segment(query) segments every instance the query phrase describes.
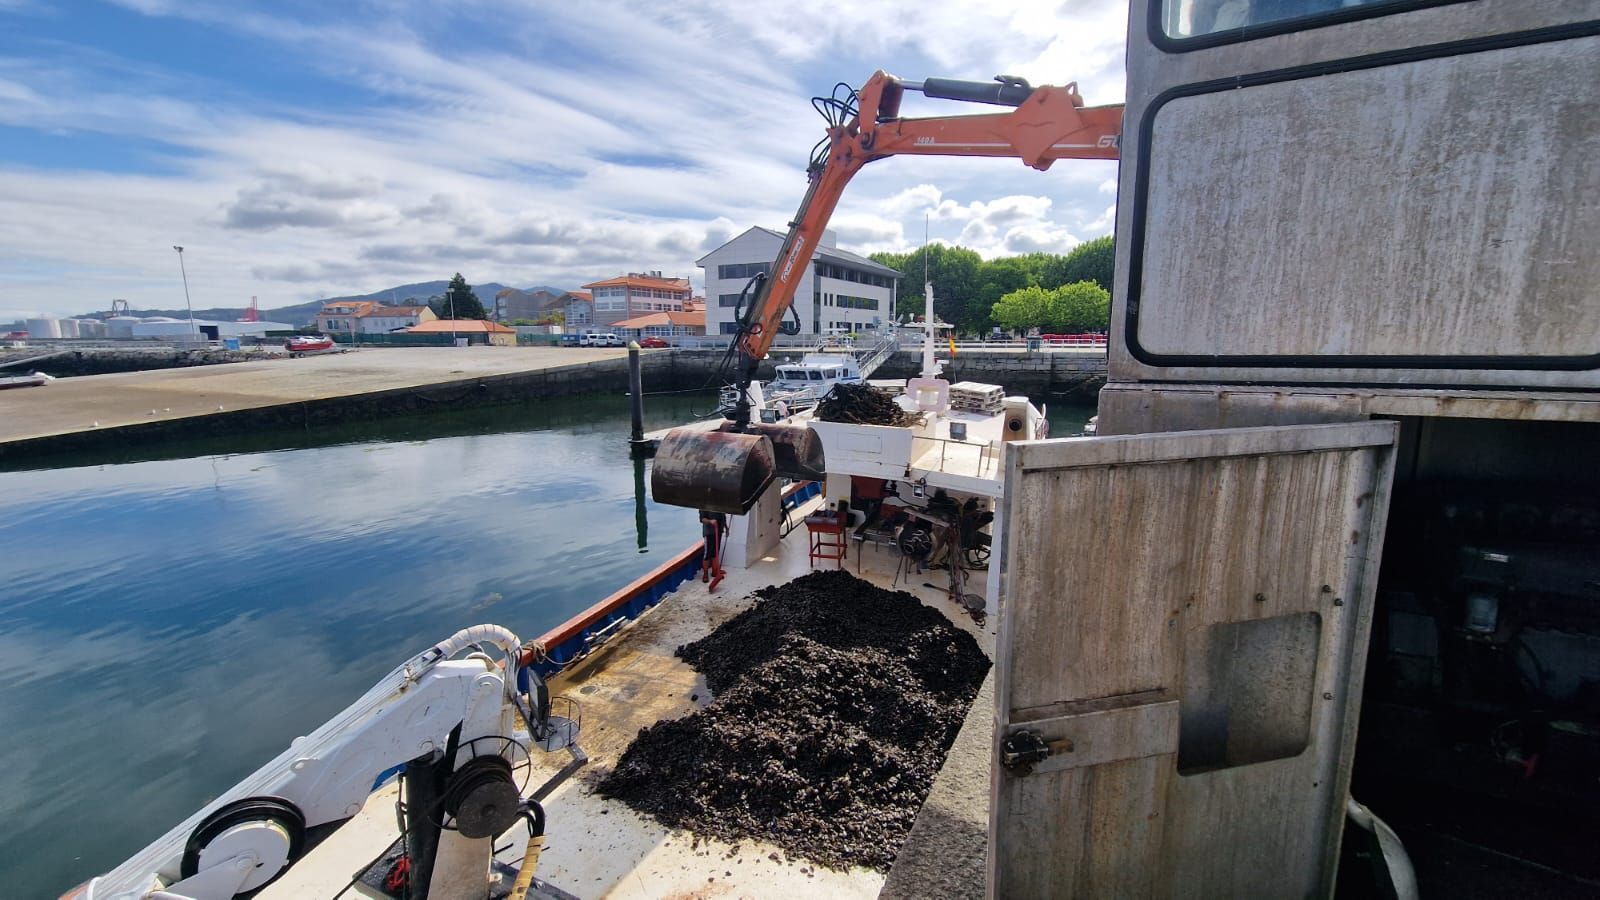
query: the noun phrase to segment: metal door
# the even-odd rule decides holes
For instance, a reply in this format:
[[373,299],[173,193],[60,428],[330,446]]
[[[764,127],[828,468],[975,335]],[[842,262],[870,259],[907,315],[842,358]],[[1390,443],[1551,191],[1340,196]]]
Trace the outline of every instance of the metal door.
[[1393,468],[1396,423],[1371,421],[1018,443],[1009,447],[999,555],[1002,567],[988,885],[1000,897],[1305,897],[1331,894],[1346,796],[1373,599]]

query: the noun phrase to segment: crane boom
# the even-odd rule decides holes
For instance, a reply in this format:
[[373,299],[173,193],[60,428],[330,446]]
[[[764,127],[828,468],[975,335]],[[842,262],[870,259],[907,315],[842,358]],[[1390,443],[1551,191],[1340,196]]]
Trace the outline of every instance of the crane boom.
[[[905,82],[878,70],[858,92],[858,106],[849,120],[829,126],[825,153],[810,166],[808,189],[768,277],[751,303],[738,339],[745,368],[753,369],[770,348],[821,237],[848,183],[867,163],[897,155],[980,157],[1014,157],[1041,171],[1063,158],[1117,160],[1123,108],[1120,104],[1086,108],[1074,85],[1031,88],[1016,80],[987,83],[930,79],[922,83]],[[977,101],[1015,105],[1011,113],[910,119],[897,117],[905,90],[919,90],[932,96],[968,100],[989,94],[994,98]]]
[[[825,229],[849,181],[869,162],[897,155],[1017,158],[1038,170],[1048,169],[1058,158],[1117,160],[1123,106],[1086,107],[1074,84],[1033,88],[1021,79],[1000,77],[989,83],[930,78],[922,82],[905,82],[879,70],[857,91],[841,84],[832,96],[812,101],[830,125],[810,160],[807,191],[768,275],[754,280],[755,292],[748,305],[741,302],[732,352],[736,354],[736,405],[731,422],[715,433],[675,428],[661,443],[652,472],[652,494],[657,502],[728,514],[744,514],[779,475],[805,479],[818,479],[824,470],[821,446],[809,428],[752,422],[750,384],[780,330]],[[900,118],[900,103],[908,89],[931,97],[1010,106],[1010,112],[969,116]]]

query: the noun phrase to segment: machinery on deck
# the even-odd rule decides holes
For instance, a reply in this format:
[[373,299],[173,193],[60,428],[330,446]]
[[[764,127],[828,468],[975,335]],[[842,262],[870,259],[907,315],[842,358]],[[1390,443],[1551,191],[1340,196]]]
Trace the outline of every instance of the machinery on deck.
[[[396,668],[356,702],[115,869],[66,894],[73,900],[220,900],[255,893],[285,873],[314,846],[362,810],[369,796],[397,776],[401,781],[401,844],[384,857],[394,861],[380,876],[406,898],[482,898],[486,894],[495,839],[521,821],[528,825],[528,850],[516,883],[525,894],[542,845],[545,815],[539,802],[588,760],[576,743],[575,719],[551,715],[552,702],[544,682],[529,665],[538,648],[525,649],[511,631],[493,624],[466,628]],[[553,778],[527,794],[514,774],[528,759],[533,744],[547,753],[566,749],[573,758]],[[483,650],[491,646],[501,651],[498,661]]]
[[[824,229],[849,181],[865,164],[895,155],[1015,157],[1042,172],[1060,158],[1117,160],[1122,120],[1122,105],[1086,107],[1074,84],[1033,88],[1023,79],[1002,76],[989,83],[931,78],[921,82],[903,81],[879,70],[857,91],[841,83],[830,97],[815,97],[812,103],[828,122],[828,134],[815,148],[808,169],[809,187],[768,277],[760,274],[744,287],[736,313],[738,329],[724,363],[739,399],[730,422],[715,432],[674,429],[661,441],[652,472],[652,493],[656,502],[736,515],[746,513],[778,476],[815,480],[822,475],[824,459],[819,438],[806,427],[752,422],[749,388],[760,363],[779,332],[795,333],[797,325],[783,321]],[[1015,107],[1012,112],[988,115],[920,118],[899,118],[901,100],[908,89],[931,97]]]

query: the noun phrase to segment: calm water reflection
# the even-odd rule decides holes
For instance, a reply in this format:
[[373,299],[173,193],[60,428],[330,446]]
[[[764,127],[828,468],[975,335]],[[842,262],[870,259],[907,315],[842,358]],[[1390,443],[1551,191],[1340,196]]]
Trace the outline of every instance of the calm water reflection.
[[[250,437],[247,452],[217,441],[158,451],[189,457],[103,464],[0,474],[0,514],[7,525],[0,557],[0,805],[0,853],[9,897],[51,896],[117,863],[337,711],[403,658],[464,625],[493,620],[532,638],[647,570],[697,537],[693,511],[657,506],[636,493],[644,478],[626,456],[626,401],[613,397]],[[651,428],[686,419],[689,400],[652,397]]]

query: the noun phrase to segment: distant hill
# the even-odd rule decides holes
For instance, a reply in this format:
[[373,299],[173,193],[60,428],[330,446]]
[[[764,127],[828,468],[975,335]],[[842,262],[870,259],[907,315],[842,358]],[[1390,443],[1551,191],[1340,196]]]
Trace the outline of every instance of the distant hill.
[[[409,301],[424,305],[430,297],[443,294],[449,280],[433,281],[396,286],[367,294],[331,297],[288,306],[260,310],[260,316],[263,320],[287,323],[299,327],[309,324],[324,304],[336,301],[376,301],[388,304],[405,304]],[[195,317],[225,321],[237,320],[245,314],[245,307],[211,308],[193,310]],[[499,283],[473,284],[473,291],[492,312],[494,295],[508,286]],[[188,310],[152,309],[132,309],[130,314],[143,317],[151,316],[188,317]],[[565,289],[537,285],[523,289],[529,292],[545,290],[560,294]]]

